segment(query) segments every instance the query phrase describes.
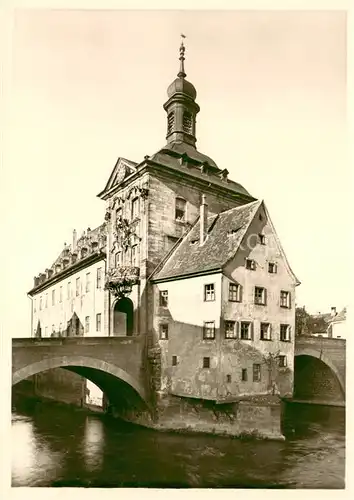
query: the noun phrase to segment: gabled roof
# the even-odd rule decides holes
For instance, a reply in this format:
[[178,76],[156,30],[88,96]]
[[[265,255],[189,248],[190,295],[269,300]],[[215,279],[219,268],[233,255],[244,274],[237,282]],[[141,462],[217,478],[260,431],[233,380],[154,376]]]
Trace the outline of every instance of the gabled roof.
[[224,265],[234,256],[249,226],[262,202],[260,201],[255,201],[248,204],[233,208],[219,214],[208,217],[208,237],[203,245],[199,245],[200,223],[199,219],[180,243],[175,247],[161,264],[156,269],[151,277],[153,281],[165,280],[192,274],[200,274],[209,272],[215,270],[221,270]]
[[97,195],[100,197],[105,193],[111,189],[117,182],[117,178],[118,172],[121,168],[125,169],[124,178],[130,175],[136,171],[137,163],[127,159],[119,157],[114,167],[106,185],[102,192]]

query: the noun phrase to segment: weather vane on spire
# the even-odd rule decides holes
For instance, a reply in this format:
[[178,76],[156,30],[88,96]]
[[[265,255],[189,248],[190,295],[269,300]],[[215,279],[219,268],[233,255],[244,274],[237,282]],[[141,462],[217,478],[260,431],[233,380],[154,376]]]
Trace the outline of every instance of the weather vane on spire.
[[186,77],[186,74],[184,68],[184,64],[185,56],[184,58],[185,51],[185,47],[183,41],[186,37],[185,35],[181,33],[181,43],[179,51],[180,51],[180,58],[179,56],[180,64],[180,68],[179,72],[177,76],[180,78],[182,78]]

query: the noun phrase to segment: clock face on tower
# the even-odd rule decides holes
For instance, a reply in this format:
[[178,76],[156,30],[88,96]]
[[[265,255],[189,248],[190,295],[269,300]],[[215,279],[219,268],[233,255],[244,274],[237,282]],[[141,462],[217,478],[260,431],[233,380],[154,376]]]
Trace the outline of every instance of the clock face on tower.
[[118,184],[122,182],[126,174],[126,166],[122,164],[121,164],[118,169],[116,179],[116,183]]

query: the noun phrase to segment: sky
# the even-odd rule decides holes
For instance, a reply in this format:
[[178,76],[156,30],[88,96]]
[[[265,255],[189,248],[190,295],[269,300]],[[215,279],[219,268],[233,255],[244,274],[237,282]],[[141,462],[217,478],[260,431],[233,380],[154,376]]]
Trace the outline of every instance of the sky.
[[70,243],[74,227],[81,234],[89,225],[92,229],[103,222],[105,206],[96,196],[104,186],[119,156],[139,162],[165,145],[166,115],[162,105],[167,99],[166,89],[179,71],[178,51],[181,32],[185,34],[187,79],[197,88],[197,101],[201,108],[197,118],[197,149],[214,159],[221,169],[228,168],[230,178],[240,183],[256,198],[264,199],[291,266],[301,283],[297,290],[296,303],[307,307],[310,312],[327,312],[331,306],[343,307],[348,303],[349,281],[350,174],[347,160],[346,99],[346,17],[344,12],[306,11],[133,11],[17,10],[12,18],[11,51],[6,67],[5,124],[3,150],[2,201],[6,211],[3,233],[6,237],[5,302],[3,328],[11,337],[30,335],[30,300],[26,295],[33,285],[33,277],[51,266],[65,243]]

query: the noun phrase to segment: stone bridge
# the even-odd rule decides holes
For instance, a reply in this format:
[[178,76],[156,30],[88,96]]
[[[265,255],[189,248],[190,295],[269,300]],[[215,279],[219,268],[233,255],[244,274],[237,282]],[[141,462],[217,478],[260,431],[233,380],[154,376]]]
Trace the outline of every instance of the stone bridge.
[[62,338],[26,338],[12,339],[12,386],[36,374],[55,368],[64,368],[90,380],[102,390],[112,405],[134,407],[138,408],[147,407],[149,393],[146,374],[146,346],[145,336],[135,337],[86,337],[74,338],[70,337]]
[[297,336],[295,343],[294,397],[295,400],[306,401],[315,403],[319,403],[344,405],[345,397],[346,357],[346,341],[343,339],[307,336]]

